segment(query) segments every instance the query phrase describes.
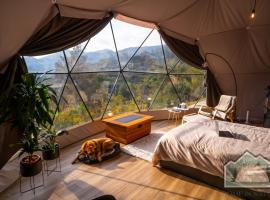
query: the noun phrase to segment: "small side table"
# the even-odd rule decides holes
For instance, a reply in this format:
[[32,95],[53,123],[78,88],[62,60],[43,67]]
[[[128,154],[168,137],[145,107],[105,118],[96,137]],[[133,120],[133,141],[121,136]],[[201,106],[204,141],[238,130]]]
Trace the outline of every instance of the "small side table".
[[181,110],[177,111],[173,110],[174,109],[170,109],[169,108],[168,113],[169,111],[168,120],[172,119],[173,121],[175,118],[176,122],[180,117]]
[[168,116],[168,120],[173,119],[171,120],[175,120],[175,124],[179,119],[180,121],[182,111],[184,116],[186,114],[184,113],[190,109],[188,108],[178,108],[180,109],[175,110],[177,109],[168,109],[169,114]]

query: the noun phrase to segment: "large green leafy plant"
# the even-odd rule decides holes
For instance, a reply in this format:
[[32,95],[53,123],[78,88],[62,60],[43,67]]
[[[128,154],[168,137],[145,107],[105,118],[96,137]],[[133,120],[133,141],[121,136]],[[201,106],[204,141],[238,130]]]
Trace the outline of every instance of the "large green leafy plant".
[[5,122],[9,122],[23,134],[22,137],[23,138],[19,144],[22,148],[24,152],[28,153],[31,157],[34,151],[38,150],[38,139],[41,128],[47,128],[53,125],[52,113],[53,112],[50,107],[50,101],[56,104],[57,102],[56,93],[49,83],[47,85],[48,79],[44,75],[38,76],[34,74],[24,74],[21,82],[13,85],[13,86],[10,90],[3,93],[0,97],[0,124]]

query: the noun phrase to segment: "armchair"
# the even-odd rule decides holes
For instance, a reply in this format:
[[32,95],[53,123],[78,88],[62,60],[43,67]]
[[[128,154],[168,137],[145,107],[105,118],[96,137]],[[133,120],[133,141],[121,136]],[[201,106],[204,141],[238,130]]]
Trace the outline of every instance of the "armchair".
[[221,95],[219,102],[217,106],[213,108],[207,107],[208,111],[205,111],[203,110],[204,106],[201,106],[199,109],[198,113],[195,113],[183,116],[182,120],[182,124],[184,122],[189,122],[191,121],[196,122],[200,122],[216,118],[224,120],[228,120],[232,122],[234,121],[235,108],[236,102],[236,97],[234,96],[225,95]]
[[236,102],[236,98],[235,96],[221,95],[218,105],[217,105],[212,113],[212,119],[219,118],[224,120],[228,120],[232,122],[234,121],[235,110]]

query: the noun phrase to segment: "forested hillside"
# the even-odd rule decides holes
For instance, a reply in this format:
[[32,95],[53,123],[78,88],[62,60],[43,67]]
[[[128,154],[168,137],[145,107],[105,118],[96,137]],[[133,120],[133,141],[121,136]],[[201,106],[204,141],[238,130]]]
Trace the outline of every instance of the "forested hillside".
[[[179,61],[177,57],[164,45],[165,58],[164,59],[161,46],[150,46],[142,47],[128,63],[128,61],[136,50],[138,48],[132,47],[118,51],[119,59],[124,72],[123,74],[119,74],[120,69],[116,52],[108,49],[94,52],[84,52],[78,60],[77,59],[81,52],[82,48],[80,45],[65,51],[69,70],[73,70],[71,74],[72,79],[68,78],[60,105],[60,112],[57,113],[55,120],[55,127],[59,129],[78,124],[91,120],[85,106],[87,107],[89,112],[93,119],[99,119],[102,115],[106,107],[107,102],[110,99],[106,113],[111,112],[115,114],[131,111],[139,111],[132,97],[134,97],[140,110],[147,110],[150,104],[152,104],[151,109],[165,109],[168,107],[175,106],[182,102],[191,103],[195,101],[201,94],[203,90],[203,76],[204,72]],[[47,75],[60,96],[60,94],[67,77],[67,75],[61,73],[68,72],[63,52],[57,53],[39,58],[29,57],[25,57],[28,66],[29,72],[45,72],[49,70],[57,74]],[[166,75],[167,73],[165,61],[170,75]],[[128,86],[133,94],[129,92]],[[73,67],[73,66],[77,60],[77,64]],[[84,106],[81,97],[85,103]],[[80,95],[78,95],[77,90],[79,91]]]

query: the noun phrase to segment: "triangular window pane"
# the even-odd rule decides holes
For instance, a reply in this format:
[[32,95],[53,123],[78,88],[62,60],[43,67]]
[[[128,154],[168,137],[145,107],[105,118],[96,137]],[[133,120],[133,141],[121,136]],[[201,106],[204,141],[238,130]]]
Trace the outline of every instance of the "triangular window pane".
[[132,111],[133,111],[137,112],[138,110],[136,105],[132,97],[124,80],[122,75],[120,73],[120,76],[116,84],[115,89],[113,93],[104,117],[106,117],[110,112],[114,114],[113,115],[127,112]]
[[88,73],[84,74],[72,74],[72,77],[76,85],[80,92],[82,98],[87,106],[87,107],[91,114],[94,119],[100,119],[105,109],[106,105],[108,101],[109,94],[110,94],[118,74],[119,73]]
[[63,73],[67,72],[67,69],[64,57],[62,50],[61,52],[54,53],[45,55],[46,56],[24,56],[24,57],[28,70],[29,73],[44,73],[50,71],[50,73],[58,72]]
[[164,53],[166,61],[167,66],[169,71],[170,71],[170,69],[174,66],[175,66],[179,59],[170,49],[166,44],[164,40],[162,40],[164,51]]
[[153,99],[157,91],[158,87],[162,81],[165,77],[165,75],[160,74],[134,73],[124,72],[124,76],[125,76],[131,90],[134,95],[135,98],[138,105],[141,110],[147,110]]
[[110,24],[109,23],[106,27],[92,38],[91,38],[82,55],[79,59],[78,62],[74,68],[73,72],[89,72],[110,71],[120,71],[120,68],[116,52]]
[[84,42],[80,44],[70,48],[66,50],[65,51],[66,56],[69,69],[70,70],[72,69],[75,63],[79,61],[78,59],[84,48],[87,43],[87,41]]
[[[67,76],[66,74],[46,74],[44,75],[40,75],[39,78],[44,79],[46,79],[45,83],[48,84],[52,85],[50,86],[55,90],[57,97],[57,102],[59,99],[64,86]],[[54,112],[56,108],[56,105],[52,102],[51,102],[50,107]]]
[[180,60],[173,68],[171,71],[171,73],[182,74],[203,74],[204,72],[204,70],[201,70],[195,67],[190,66],[189,64],[185,63],[184,62]]
[[181,101],[186,103],[189,105],[193,105],[201,96],[204,90],[204,84],[203,86],[204,80],[204,75],[170,75],[170,77],[177,91],[179,96],[181,99]]
[[70,78],[69,77],[66,85],[64,89],[63,95],[60,102],[59,108],[59,112],[57,113],[56,114],[54,122],[54,126],[57,130],[69,127],[91,121],[91,120],[75,88]]
[[123,68],[127,62],[135,52],[145,39],[151,31],[151,29],[142,27],[124,22],[114,19],[111,21],[115,37],[116,45],[117,47],[121,65]]
[[168,77],[166,77],[166,79],[158,92],[157,96],[152,105],[151,110],[161,110],[170,108],[176,106],[180,105],[178,104],[180,103],[176,93]]
[[165,73],[166,71],[164,60],[164,58],[159,33],[155,30],[154,30],[149,37],[138,51],[130,61],[127,66],[124,70],[127,71],[132,71],[151,72],[160,72]]

